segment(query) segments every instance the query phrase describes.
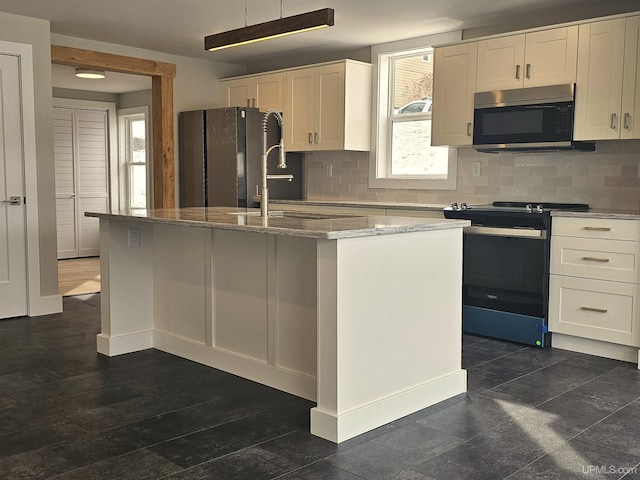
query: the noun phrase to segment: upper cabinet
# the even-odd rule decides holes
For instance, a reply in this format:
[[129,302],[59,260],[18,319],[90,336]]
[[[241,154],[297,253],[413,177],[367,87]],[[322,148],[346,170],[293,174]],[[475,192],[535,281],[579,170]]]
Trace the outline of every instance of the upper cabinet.
[[626,19],[625,42],[625,53],[623,75],[622,120],[621,139],[640,139],[640,15]]
[[578,54],[578,66],[574,131],[574,139],[579,140],[598,140],[640,138],[640,122],[636,121],[640,114],[640,78],[638,67],[640,47],[639,16],[584,24],[580,26],[580,38]]
[[219,98],[221,98],[223,106],[230,107],[234,106],[243,107],[253,107],[258,108],[262,111],[273,109],[282,112],[284,108],[283,101],[284,92],[283,87],[284,75],[281,71],[276,73],[272,73],[222,80],[219,83]]
[[432,146],[443,145],[452,145],[459,146],[472,145],[474,94],[476,82],[477,43],[473,42],[464,44],[435,48],[435,70],[433,91],[432,126],[432,135],[431,142]]
[[477,45],[478,55],[476,91],[486,91],[527,87],[573,83],[576,81],[576,68],[578,41],[578,26],[570,26],[478,41]]
[[288,151],[344,150],[353,150],[366,151],[370,150],[371,98],[372,65],[363,63],[347,60],[322,65],[286,71],[284,86],[285,95],[284,108],[284,140]]

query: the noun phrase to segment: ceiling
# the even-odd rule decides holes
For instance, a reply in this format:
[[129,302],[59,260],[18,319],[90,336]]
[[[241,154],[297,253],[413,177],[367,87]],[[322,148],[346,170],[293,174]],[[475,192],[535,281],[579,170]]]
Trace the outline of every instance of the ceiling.
[[[542,25],[640,9],[636,0],[618,0],[606,2],[598,0],[360,0],[72,0],[2,0],[0,11],[49,20],[52,33],[208,60],[246,65],[258,62],[263,63],[270,57],[281,59],[288,56],[310,57],[363,48],[371,45],[447,31],[462,29],[470,31],[491,25],[503,25],[505,31],[534,26],[536,21]],[[279,18],[281,3],[283,17],[328,7],[335,9],[335,26],[324,29],[215,52],[204,51],[203,36],[245,26],[245,4],[246,23],[250,25]]]

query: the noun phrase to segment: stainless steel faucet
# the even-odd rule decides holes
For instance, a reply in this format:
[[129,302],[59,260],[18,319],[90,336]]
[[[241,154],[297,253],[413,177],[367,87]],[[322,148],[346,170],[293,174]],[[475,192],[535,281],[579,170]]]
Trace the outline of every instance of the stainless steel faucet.
[[283,132],[283,119],[281,114],[277,110],[270,109],[265,112],[262,123],[263,139],[262,170],[262,189],[260,197],[261,217],[266,218],[269,216],[268,209],[268,189],[267,180],[282,179],[292,181],[294,175],[269,175],[267,172],[267,158],[270,152],[275,148],[279,148],[279,160],[277,166],[279,168],[287,168],[286,161],[286,155],[283,137],[283,133],[281,133],[281,137],[279,143],[267,148],[267,130],[268,120],[271,115],[275,116],[282,131]]

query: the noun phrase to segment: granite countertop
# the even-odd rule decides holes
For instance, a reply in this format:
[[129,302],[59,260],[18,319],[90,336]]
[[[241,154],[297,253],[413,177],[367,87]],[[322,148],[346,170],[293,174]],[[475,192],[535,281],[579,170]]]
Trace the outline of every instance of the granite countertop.
[[312,238],[335,239],[457,228],[469,226],[470,222],[466,220],[452,220],[391,216],[358,216],[342,214],[329,215],[299,212],[286,212],[285,217],[272,216],[266,219],[260,218],[258,209],[240,209],[224,207],[192,207],[180,209],[165,209],[134,211],[123,211],[107,213],[87,212],[85,216],[109,219],[189,226],[227,230],[242,231]]
[[577,211],[572,211],[552,210],[550,214],[554,217],[573,217],[596,218],[614,219],[635,220],[640,220],[640,210],[628,210],[606,209],[590,209],[586,211],[581,212]]
[[343,201],[341,200],[294,200],[270,199],[270,204],[277,204],[284,205],[288,204],[293,205],[323,206],[346,207],[367,208],[390,209],[415,210],[440,211],[451,204],[443,205],[431,204],[409,203],[375,202]]

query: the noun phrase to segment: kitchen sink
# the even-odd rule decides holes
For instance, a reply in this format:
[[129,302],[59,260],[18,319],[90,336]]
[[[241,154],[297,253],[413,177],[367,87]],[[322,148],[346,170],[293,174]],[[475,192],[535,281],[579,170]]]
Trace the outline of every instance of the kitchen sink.
[[[345,218],[354,218],[354,215],[342,214],[336,214],[320,213],[297,211],[269,211],[269,218],[291,218],[311,220],[329,220]],[[231,215],[244,216],[260,216],[260,212],[251,211],[253,212],[230,212]]]
[[314,220],[312,219],[323,220],[328,219],[328,220],[344,218],[353,218],[355,215],[341,214],[336,214],[320,213],[297,211],[273,211],[269,213],[269,217],[282,218],[290,218],[307,219]]

